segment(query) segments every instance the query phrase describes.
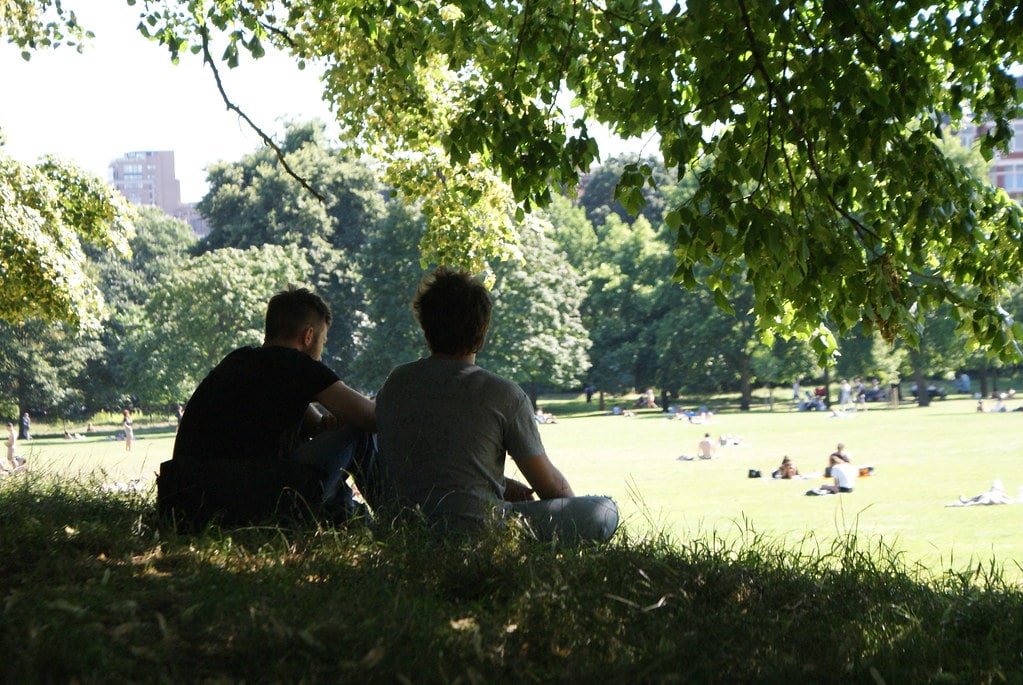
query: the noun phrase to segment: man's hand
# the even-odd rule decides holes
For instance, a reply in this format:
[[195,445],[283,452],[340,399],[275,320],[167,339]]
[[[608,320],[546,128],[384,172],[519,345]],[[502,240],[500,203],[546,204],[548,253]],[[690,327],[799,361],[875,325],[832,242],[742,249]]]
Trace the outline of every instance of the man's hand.
[[534,491],[525,484],[510,478],[506,478],[506,482],[504,496],[504,500],[509,502],[532,501]]

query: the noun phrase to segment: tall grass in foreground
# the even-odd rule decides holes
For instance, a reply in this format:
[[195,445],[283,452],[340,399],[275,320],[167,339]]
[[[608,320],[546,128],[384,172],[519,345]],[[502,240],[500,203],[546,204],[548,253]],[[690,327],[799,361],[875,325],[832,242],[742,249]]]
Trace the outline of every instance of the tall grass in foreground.
[[0,480],[0,573],[2,592],[0,681],[7,682],[518,682],[765,682],[963,683],[1023,681],[1023,592],[986,568],[921,581],[918,569],[910,573],[899,554],[882,546],[864,549],[853,534],[820,551],[785,550],[750,532],[740,543],[705,537],[683,544],[664,536],[641,540],[624,537],[608,545],[575,548],[529,541],[516,531],[495,532],[476,539],[445,540],[415,526],[395,530],[268,527],[229,529],[211,527],[196,536],[180,535],[155,517],[151,492],[107,493],[93,481],[52,481],[30,475]]

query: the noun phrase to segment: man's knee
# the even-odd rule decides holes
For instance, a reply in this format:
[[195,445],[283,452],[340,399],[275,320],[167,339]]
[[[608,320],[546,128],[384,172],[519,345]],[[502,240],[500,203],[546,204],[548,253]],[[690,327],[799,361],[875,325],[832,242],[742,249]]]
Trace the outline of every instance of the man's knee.
[[619,524],[619,513],[616,503],[611,498],[600,496],[581,496],[576,497],[518,503],[506,505],[511,509],[524,517],[535,534],[542,539],[550,539],[556,537],[564,541],[607,541],[612,537]]
[[580,537],[591,540],[606,541],[610,539],[616,531],[619,524],[619,512],[616,502],[609,497],[597,496],[586,496],[573,499],[580,500],[581,515],[577,516]]

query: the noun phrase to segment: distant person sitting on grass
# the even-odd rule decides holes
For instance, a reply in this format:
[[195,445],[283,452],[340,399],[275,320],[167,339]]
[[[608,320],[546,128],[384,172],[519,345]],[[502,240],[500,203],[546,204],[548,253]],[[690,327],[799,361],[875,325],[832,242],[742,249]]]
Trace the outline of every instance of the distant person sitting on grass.
[[334,521],[348,518],[359,510],[345,481],[349,471],[358,478],[373,454],[371,434],[376,428],[374,403],[342,382],[334,372],[320,361],[332,316],[326,301],[308,289],[292,287],[273,296],[267,305],[263,346],[243,347],[231,352],[204,378],[189,400],[176,435],[172,461],[163,463],[157,489],[161,512],[176,511],[178,516],[197,524],[220,514],[227,523],[264,519],[275,511],[283,495],[298,493],[297,511],[313,510]]
[[[566,478],[549,460],[541,440],[529,397],[517,384],[477,366],[475,357],[482,348],[491,321],[492,303],[483,283],[465,273],[441,268],[421,281],[412,308],[424,334],[431,356],[394,368],[378,393],[377,406],[379,453],[370,503],[379,515],[390,517],[419,516],[442,529],[469,532],[480,529],[489,522],[518,517],[541,539],[605,541],[611,537],[618,524],[618,510],[614,501],[606,497],[576,497]],[[529,485],[504,477],[506,455],[510,455]]]
[[847,464],[851,463],[851,458],[845,448],[844,443],[838,443],[836,450],[829,455],[827,465],[824,472],[825,477],[831,477],[831,471],[835,465],[842,464]]
[[701,459],[713,459],[716,455],[716,447],[714,443],[711,439],[709,433],[705,433],[704,437],[698,444],[697,456]]
[[818,489],[822,491],[827,491],[833,494],[846,493],[851,493],[857,476],[857,470],[849,463],[837,463],[831,469],[831,476],[834,480],[834,484],[824,484]]
[[798,469],[788,456],[784,456],[780,466],[775,471],[773,475],[774,478],[791,479],[799,476],[800,474]]
[[545,424],[552,424],[557,423],[557,419],[555,415],[543,411],[542,407],[538,406],[536,410],[535,415],[537,422]]

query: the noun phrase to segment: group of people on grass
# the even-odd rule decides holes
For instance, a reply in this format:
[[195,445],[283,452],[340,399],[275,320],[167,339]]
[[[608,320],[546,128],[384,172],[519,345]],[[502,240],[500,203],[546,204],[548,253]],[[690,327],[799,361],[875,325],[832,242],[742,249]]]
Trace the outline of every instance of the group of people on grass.
[[[828,462],[824,472],[825,478],[831,478],[833,482],[824,484],[807,492],[815,495],[849,493],[853,491],[855,480],[859,474],[859,470],[852,465],[852,460],[843,443],[837,443],[837,449],[828,456]],[[788,456],[784,456],[782,461],[778,468],[772,473],[772,477],[782,479],[793,479],[802,477],[797,466]],[[870,466],[864,470],[871,471]]]
[[[332,317],[326,301],[306,288],[293,288],[277,293],[267,305],[263,346],[239,348],[225,357],[195,389],[178,426],[172,459],[161,466],[157,495],[161,510],[200,523],[212,516],[242,520],[269,515],[287,493],[301,493],[303,503],[322,517],[337,521],[365,515],[386,523],[412,517],[447,530],[467,531],[517,520],[541,539],[608,540],[618,526],[618,507],[609,497],[576,496],[568,481],[548,457],[538,431],[539,414],[521,387],[476,365],[476,354],[482,349],[491,320],[492,302],[482,282],[464,272],[442,268],[425,277],[414,298],[413,309],[430,353],[428,357],[394,368],[373,400],[349,387],[320,359]],[[506,455],[510,455],[525,483],[505,476]],[[361,497],[358,501],[348,481],[349,477]]]

